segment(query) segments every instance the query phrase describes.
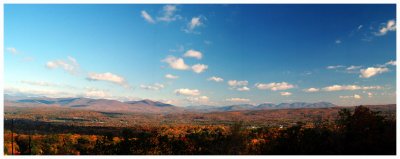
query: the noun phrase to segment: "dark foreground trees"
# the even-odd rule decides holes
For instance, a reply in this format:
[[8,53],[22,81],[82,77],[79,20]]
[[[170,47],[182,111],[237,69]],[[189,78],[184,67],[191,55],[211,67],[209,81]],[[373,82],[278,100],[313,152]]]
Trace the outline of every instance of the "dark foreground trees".
[[343,151],[342,149],[343,154],[389,154],[396,155],[395,147],[396,149],[396,122],[392,120],[387,120],[382,116],[379,115],[379,112],[371,112],[368,108],[360,106],[356,108],[353,114],[349,113],[348,110],[341,110],[338,122],[339,127],[339,131],[342,143]]
[[268,144],[264,144],[262,154],[285,154],[290,155],[294,154],[303,155],[313,155],[311,154],[322,155],[338,154],[349,155],[396,155],[396,122],[393,120],[386,119],[377,112],[373,112],[366,107],[360,106],[355,108],[353,113],[346,109],[339,110],[339,116],[335,124],[324,124],[311,128],[304,128],[302,123],[282,131],[279,136]]
[[[47,135],[25,135],[17,134],[15,138],[14,153],[23,155],[30,154],[49,155],[58,154],[65,155],[69,154],[82,155],[242,155],[246,154],[263,155],[329,155],[348,154],[365,155],[369,154],[392,155],[396,155],[396,123],[394,120],[386,119],[377,112],[374,112],[365,107],[361,106],[352,111],[345,109],[340,110],[338,118],[335,122],[330,122],[316,121],[312,126],[308,126],[307,123],[298,123],[290,128],[249,127],[240,122],[229,127],[219,126],[177,126],[165,127],[161,126],[155,129],[124,129],[118,134],[107,132],[102,135],[59,134]],[[5,151],[8,155],[11,149],[6,130],[5,137]]]

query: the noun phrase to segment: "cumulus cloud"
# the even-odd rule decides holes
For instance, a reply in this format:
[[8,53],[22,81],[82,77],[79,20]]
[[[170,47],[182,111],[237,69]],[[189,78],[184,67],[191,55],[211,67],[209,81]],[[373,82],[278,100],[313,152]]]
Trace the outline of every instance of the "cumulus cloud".
[[177,58],[173,56],[168,56],[168,57],[162,60],[162,62],[164,62],[168,63],[171,68],[179,70],[185,70],[189,69],[189,66],[185,64],[184,60],[181,58]]
[[226,101],[233,102],[249,102],[250,100],[251,99],[239,98],[228,98],[230,99],[226,99]]
[[256,82],[255,87],[261,90],[270,90],[274,91],[281,90],[285,90],[290,89],[295,87],[295,86],[286,82],[276,83],[277,82],[273,82],[271,83],[266,84],[262,83],[257,83]]
[[380,74],[384,73],[389,71],[389,69],[384,67],[369,67],[366,69],[361,69],[360,72],[361,73],[360,76],[362,78],[369,78],[377,75]]
[[60,60],[48,61],[45,66],[49,69],[54,69],[61,68],[65,71],[71,74],[72,74],[76,75],[79,69],[79,65],[76,59],[72,57],[69,56],[67,60]]
[[188,25],[188,27],[191,31],[192,30],[197,27],[201,25],[202,25],[202,23],[200,17],[193,17]]
[[335,91],[350,90],[357,90],[361,89],[361,87],[356,85],[331,85],[333,86],[324,87],[323,90],[326,91]]
[[125,87],[129,87],[128,83],[126,81],[123,77],[113,74],[109,72],[105,72],[107,73],[89,73],[87,79],[87,80],[92,81],[105,81],[120,85]]
[[248,81],[247,80],[241,81],[233,80],[229,80],[228,83],[228,85],[232,87],[236,87],[247,86],[248,85]]
[[396,21],[394,20],[389,20],[388,22],[381,27],[379,31],[374,34],[377,36],[381,36],[385,35],[390,31],[396,31]]
[[341,91],[346,90],[350,91],[357,90],[367,90],[378,89],[382,89],[382,87],[380,86],[366,86],[350,85],[331,85],[333,86],[329,86],[322,88],[322,90],[330,92],[328,91]]
[[290,92],[280,92],[280,95],[283,96],[289,96],[293,94]]
[[340,65],[336,65],[334,66],[327,66],[327,69],[336,69],[341,68],[346,66]]
[[205,18],[204,16],[198,16],[196,17],[192,17],[192,18],[189,23],[188,23],[186,28],[183,30],[187,33],[196,33],[194,32],[195,28],[196,28],[203,25],[203,20],[204,22]]
[[307,88],[309,89],[305,89],[302,91],[307,92],[317,92],[320,90],[317,88]]
[[169,22],[177,20],[183,18],[179,15],[175,14],[177,10],[177,9],[176,5],[166,5],[164,6],[163,7],[162,12],[162,16],[158,17],[157,18],[158,21]]
[[247,91],[251,90],[247,87],[246,86],[242,87],[236,89],[239,91]]
[[223,78],[219,77],[213,76],[207,79],[209,81],[219,82],[223,82]]
[[179,95],[192,96],[196,96],[200,95],[200,91],[196,89],[193,89],[184,88],[180,89],[177,89],[173,92],[175,92],[175,94]]
[[200,73],[204,72],[207,68],[208,70],[208,66],[203,64],[196,64],[191,67],[194,72],[199,74]]
[[171,74],[167,74],[166,73],[165,78],[172,79],[176,79],[180,77],[178,76],[176,76]]
[[191,58],[201,59],[202,57],[202,53],[200,51],[196,51],[196,50],[191,49],[187,51],[186,52],[184,55],[184,57],[193,57]]
[[141,11],[141,16],[148,22],[154,24],[155,22],[153,18],[144,10]]
[[159,83],[154,83],[156,84],[148,85],[142,85],[144,84],[140,85],[140,88],[148,90],[155,90],[155,91],[163,89],[165,86],[164,85]]
[[7,51],[13,54],[18,54],[19,53],[16,48],[12,47],[10,47],[6,48]]

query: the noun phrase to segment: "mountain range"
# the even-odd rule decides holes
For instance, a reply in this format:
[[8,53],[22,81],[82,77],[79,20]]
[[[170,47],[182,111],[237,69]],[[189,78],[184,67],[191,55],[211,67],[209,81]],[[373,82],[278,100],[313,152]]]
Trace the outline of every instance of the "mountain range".
[[324,108],[337,106],[333,104],[328,102],[308,103],[303,102],[285,103],[278,104],[266,103],[257,105],[243,104],[223,106],[211,106],[205,105],[181,107],[176,106],[169,104],[156,101],[148,100],[149,99],[134,101],[127,101],[123,102],[115,100],[103,99],[79,98],[59,98],[37,97],[32,97],[14,96],[6,94],[4,96],[5,101],[4,106],[25,107],[66,107],[76,109],[85,109],[98,111],[111,112],[126,112],[149,113],[171,113],[194,112],[217,112],[230,111],[253,110],[280,109],[312,108]]
[[191,110],[203,112],[225,111],[230,111],[251,110],[258,110],[279,109],[287,109],[308,108],[324,108],[333,107],[337,106],[333,104],[328,102],[309,103],[303,102],[296,102],[292,103],[284,103],[278,104],[266,103],[257,105],[243,104],[238,105],[220,106],[208,106],[204,105],[200,106],[192,106],[186,107],[187,110]]

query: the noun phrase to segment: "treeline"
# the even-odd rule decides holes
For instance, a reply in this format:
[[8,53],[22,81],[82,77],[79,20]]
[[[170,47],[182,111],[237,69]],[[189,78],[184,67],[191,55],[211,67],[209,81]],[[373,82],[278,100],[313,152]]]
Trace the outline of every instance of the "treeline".
[[347,109],[340,109],[338,119],[332,122],[317,120],[311,125],[303,123],[298,123],[294,126],[287,128],[248,127],[239,122],[229,127],[219,126],[188,126],[162,127],[155,129],[126,129],[120,130],[119,134],[108,132],[99,135],[63,134],[46,134],[44,135],[14,134],[14,144],[12,149],[10,130],[5,131],[5,136],[4,148],[7,155],[15,154],[26,155],[115,155],[280,155],[342,155],[346,154],[365,155],[369,154],[390,155],[396,155],[396,121],[391,119],[387,119],[378,112],[374,112],[363,106],[359,106],[352,112]]

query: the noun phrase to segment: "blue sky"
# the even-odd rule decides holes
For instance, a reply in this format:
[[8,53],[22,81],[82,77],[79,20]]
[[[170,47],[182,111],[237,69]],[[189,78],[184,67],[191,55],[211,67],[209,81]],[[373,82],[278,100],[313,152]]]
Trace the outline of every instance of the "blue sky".
[[131,4],[115,5],[13,5],[9,4],[4,7],[5,13],[4,24],[4,71],[5,93],[14,94],[42,95],[52,97],[78,97],[101,98],[123,100],[152,99],[181,106],[194,105],[222,105],[248,103],[253,104],[291,102],[312,102],[327,101],[338,105],[383,104],[396,103],[396,28],[395,5],[230,5],[178,5],[174,4],[146,5]]

